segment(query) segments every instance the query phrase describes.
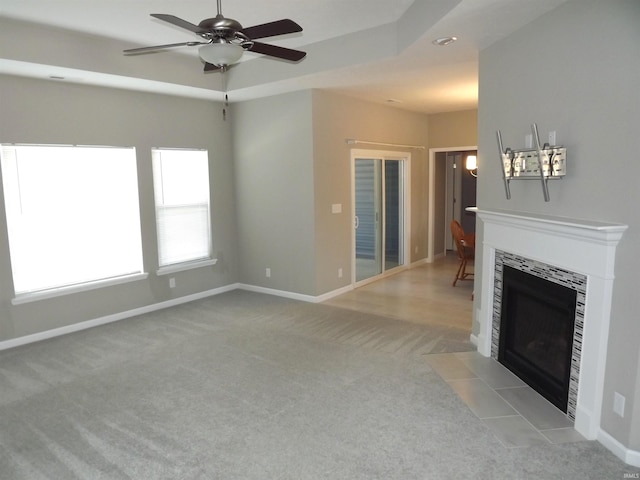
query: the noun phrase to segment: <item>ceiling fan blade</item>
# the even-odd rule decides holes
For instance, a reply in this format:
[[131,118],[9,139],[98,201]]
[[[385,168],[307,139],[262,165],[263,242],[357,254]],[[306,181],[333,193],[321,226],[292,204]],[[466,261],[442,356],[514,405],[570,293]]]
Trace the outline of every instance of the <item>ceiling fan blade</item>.
[[207,32],[199,26],[191,23],[187,21],[173,15],[165,14],[149,14],[153,17],[165,21],[174,25],[188,30],[192,32],[197,34]]
[[258,53],[290,61],[298,61],[302,59],[306,56],[306,52],[263,43],[259,42],[251,42],[253,43],[249,50]]
[[210,63],[206,62],[204,66],[204,72],[207,72],[220,70],[221,67]]
[[207,44],[210,42],[201,42],[191,41],[189,42],[185,42],[152,46],[135,48],[123,50],[124,55],[133,55],[149,53],[164,49],[177,47],[184,46],[191,46]]
[[251,39],[256,39],[292,33],[301,32],[303,28],[295,22],[289,19],[284,19],[282,20],[276,21],[244,28],[241,31]]

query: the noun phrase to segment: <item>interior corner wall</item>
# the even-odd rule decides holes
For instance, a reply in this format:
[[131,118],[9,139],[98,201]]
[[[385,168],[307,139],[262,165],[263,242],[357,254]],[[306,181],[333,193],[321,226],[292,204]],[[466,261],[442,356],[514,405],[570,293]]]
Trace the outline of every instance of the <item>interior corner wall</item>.
[[[482,209],[500,209],[621,223],[629,226],[617,248],[615,274],[601,422],[602,436],[633,451],[640,452],[640,385],[638,380],[640,324],[637,320],[637,273],[640,269],[637,247],[640,243],[640,217],[636,211],[640,202],[638,149],[640,64],[637,59],[637,50],[640,43],[640,3],[636,0],[571,0],[480,53],[479,88],[479,145],[478,206]],[[547,132],[556,131],[557,143],[567,147],[567,175],[561,180],[549,182],[550,202],[544,202],[540,183],[533,181],[511,181],[511,201],[505,198],[495,133],[501,130],[505,147],[522,148],[534,122],[538,125],[542,142],[547,141]],[[626,397],[625,417],[613,413],[613,399],[616,392]],[[486,288],[477,276],[475,291]],[[482,259],[479,250],[475,267],[481,267]],[[475,302],[478,307],[481,295],[475,295]]]
[[[236,103],[232,105],[233,140],[235,161],[235,177],[241,273],[241,282],[253,286],[312,296],[316,294],[315,273],[313,154],[312,108],[310,91],[303,91]],[[265,275],[268,267],[270,276]]]
[[[365,101],[323,90],[313,90],[314,172],[316,244],[317,294],[323,294],[351,284],[352,268],[351,250],[354,214],[351,203],[351,149],[405,151],[411,153],[410,182],[410,208],[411,222],[409,262],[415,262],[427,257],[427,194],[428,152],[424,149],[416,149],[366,144],[348,145],[346,139],[403,145],[426,146],[428,137],[428,127],[426,115]],[[334,214],[331,210],[332,204],[342,204],[342,213]],[[338,271],[341,267],[344,277],[338,278]]]
[[[19,143],[135,146],[137,156],[144,269],[150,276],[144,280],[12,306],[12,283],[6,221],[4,209],[0,207],[0,341],[7,340],[105,317],[193,295],[235,283],[238,279],[232,157],[229,125],[222,121],[220,103],[62,82],[0,75],[0,96],[2,100],[2,114],[0,118],[0,143]],[[154,275],[158,267],[151,155],[151,147],[205,148],[209,151],[212,197],[213,251],[220,261],[214,266],[175,273],[176,287],[170,290],[167,278]]]

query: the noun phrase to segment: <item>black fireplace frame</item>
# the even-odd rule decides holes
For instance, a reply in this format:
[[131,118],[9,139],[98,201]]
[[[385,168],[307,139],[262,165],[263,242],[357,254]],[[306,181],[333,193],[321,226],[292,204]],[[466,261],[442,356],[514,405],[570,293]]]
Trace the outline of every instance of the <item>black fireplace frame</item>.
[[[502,281],[502,302],[500,316],[500,334],[498,348],[498,360],[535,390],[563,412],[567,414],[570,384],[573,343],[577,302],[577,294],[576,290],[541,277],[503,264]],[[514,342],[515,329],[509,324],[509,316],[515,312],[516,294],[521,295],[541,304],[545,304],[547,309],[551,309],[565,316],[567,321],[571,322],[570,328],[565,330],[565,338],[561,339],[568,347],[563,360],[564,378],[558,378],[528,360],[524,355],[520,355],[515,349],[510,349],[509,345]]]

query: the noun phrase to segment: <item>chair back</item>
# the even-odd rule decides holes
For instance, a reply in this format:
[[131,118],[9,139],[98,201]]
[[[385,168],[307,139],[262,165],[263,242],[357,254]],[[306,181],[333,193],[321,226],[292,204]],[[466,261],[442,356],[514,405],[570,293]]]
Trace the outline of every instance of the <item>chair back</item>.
[[458,221],[452,220],[450,225],[452,234],[455,242],[458,255],[460,259],[468,259],[473,258],[475,251],[475,239],[473,234],[469,235],[466,235],[462,227]]

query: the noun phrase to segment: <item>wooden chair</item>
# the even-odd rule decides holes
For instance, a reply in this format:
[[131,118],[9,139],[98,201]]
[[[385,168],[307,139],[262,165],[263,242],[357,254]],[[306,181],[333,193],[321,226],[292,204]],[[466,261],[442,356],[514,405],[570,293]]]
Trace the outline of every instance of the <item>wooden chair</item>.
[[456,246],[460,264],[453,282],[454,287],[459,280],[471,280],[474,274],[473,272],[467,272],[466,270],[468,261],[474,262],[475,256],[475,234],[466,234],[458,221],[454,220],[451,223],[451,230]]

